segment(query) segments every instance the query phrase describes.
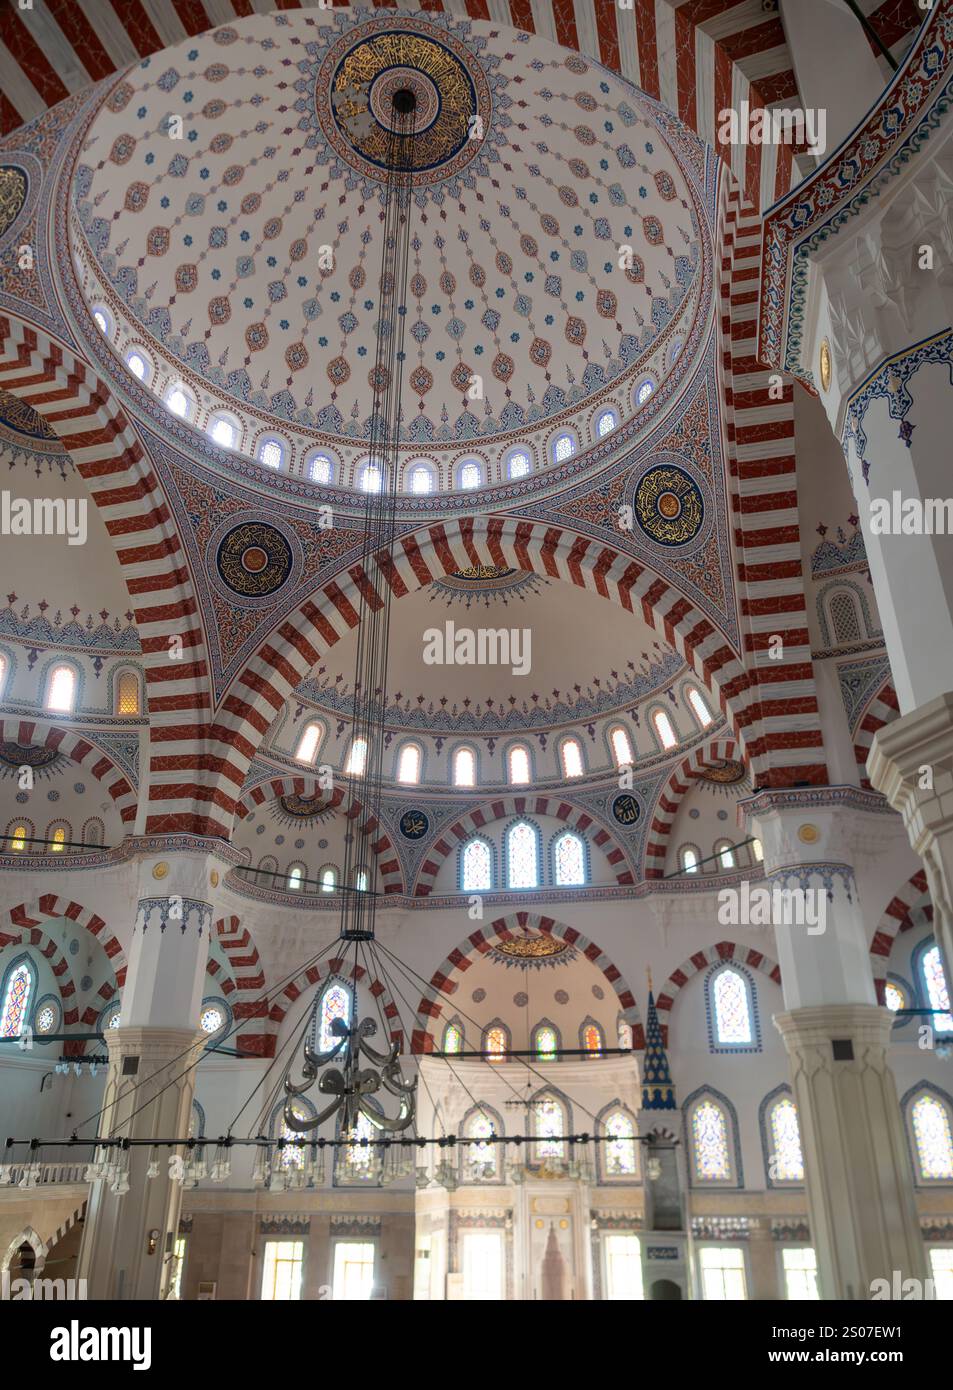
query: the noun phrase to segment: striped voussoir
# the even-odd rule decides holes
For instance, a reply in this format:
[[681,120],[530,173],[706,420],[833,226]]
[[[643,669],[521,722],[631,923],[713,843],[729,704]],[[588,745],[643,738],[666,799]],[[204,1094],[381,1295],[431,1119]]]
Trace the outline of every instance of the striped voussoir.
[[[315,1000],[321,991],[314,987],[326,984],[333,976],[352,983],[371,995],[373,1004],[357,999],[357,1013],[361,1018],[373,1017],[383,1032],[387,1031],[390,1040],[403,1047],[404,1035],[399,1010],[387,986],[360,965],[342,958],[334,958],[308,967],[297,974],[291,982],[283,986],[271,1004],[268,1013],[269,1031],[276,1036],[279,1026],[290,1008],[306,990],[313,989]],[[270,1042],[274,1049],[274,1036]]]
[[[796,106],[799,99],[793,62],[779,14],[746,0],[637,0],[625,10],[608,0],[573,0],[572,4],[549,5],[540,0],[428,0],[416,8],[505,25],[549,39],[570,52],[577,52],[624,76],[677,114],[684,123],[719,150],[752,203],[767,208],[797,180],[788,145],[725,143],[718,141],[720,113],[745,101],[752,112],[771,105]],[[169,0],[163,6],[130,0],[111,6],[84,6],[57,0],[22,14],[13,4],[0,8],[0,132],[7,134],[75,92],[165,48],[252,13],[251,0]],[[922,17],[913,0],[862,0],[880,35],[890,47],[901,43]],[[278,10],[307,7],[311,0],[280,0]],[[335,0],[335,13],[348,8],[348,0]],[[317,15],[317,22],[329,22],[330,15]]]
[[0,949],[10,945],[32,946],[49,963],[56,982],[62,1005],[62,1025],[67,1028],[78,1023],[80,1019],[75,985],[72,979],[68,962],[55,940],[40,926],[29,926],[17,931],[0,930]]
[[723,336],[725,344],[726,428],[734,487],[731,497],[739,595],[747,671],[744,692],[737,701],[734,726],[741,735],[755,786],[782,787],[797,783],[826,784],[828,780],[812,658],[802,566],[795,455],[793,381],[764,367],[757,357],[761,233],[759,216],[740,205],[737,190],[728,193],[724,209],[725,265],[731,269],[721,277]]
[[129,421],[90,367],[66,346],[11,315],[0,315],[0,386],[27,404],[55,431],[87,485],[115,547],[136,620],[145,672],[150,722],[150,774],[145,834],[184,832],[227,836],[234,802],[217,789],[219,779],[231,775],[230,759],[203,746],[209,714],[208,671],[199,613],[185,555],[174,521],[151,465]]
[[885,909],[872,939],[870,950],[875,988],[878,1001],[883,1006],[886,1002],[887,964],[898,934],[925,922],[932,923],[934,916],[925,869],[919,869],[908,881],[900,893],[894,897]]
[[879,730],[899,717],[899,701],[892,683],[888,678],[864,707],[852,731],[854,751],[857,763],[860,786],[870,789],[871,785],[867,770],[867,763],[874,736]]
[[668,1044],[670,1015],[677,995],[691,977],[713,965],[728,962],[732,962],[763,973],[775,984],[781,985],[780,965],[758,950],[727,941],[723,941],[696,952],[669,976],[656,999],[656,1007],[664,1042]]
[[51,1253],[55,1247],[78,1222],[85,1219],[87,1203],[88,1198],[84,1198],[74,1211],[58,1226],[49,1239],[47,1254]]
[[6,716],[0,719],[0,739],[6,743],[13,743],[25,748],[31,746],[55,749],[83,767],[102,784],[115,804],[123,823],[130,825],[135,821],[137,805],[137,792],[126,776],[106,753],[97,746],[91,737],[75,731],[70,731],[29,718]]
[[63,919],[71,921],[88,931],[97,940],[111,962],[116,978],[116,987],[121,988],[124,983],[127,965],[125,956],[119,941],[111,934],[102,918],[80,905],[65,898],[50,893],[41,896],[35,904],[24,903],[10,909],[8,915],[11,929],[22,930],[41,926],[45,919]]
[[[379,860],[376,869],[385,894],[401,894],[404,890],[401,865],[393,844],[378,820],[367,812],[352,791],[336,786],[322,802],[322,806],[332,811],[346,804],[343,814],[356,825],[358,844],[368,846],[372,854]],[[236,815],[241,819],[245,818],[253,806],[259,806],[283,796],[295,794],[307,797],[323,795],[316,778],[290,774],[273,777],[243,790],[236,804]]]
[[663,878],[671,831],[684,797],[699,776],[726,760],[738,759],[737,743],[732,739],[720,738],[698,748],[678,763],[660,791],[650,824],[650,837],[646,842],[644,878],[657,879]]
[[551,816],[564,823],[566,827],[587,834],[590,840],[604,852],[620,885],[633,885],[636,880],[620,842],[589,813],[576,807],[559,795],[501,796],[471,811],[442,831],[430,847],[418,872],[413,896],[426,897],[432,892],[438,872],[448,856],[474,835],[496,821],[514,816],[527,815]]
[[453,975],[465,972],[474,961],[502,942],[509,941],[526,931],[549,935],[572,946],[602,972],[616,996],[622,1018],[632,1026],[634,1049],[643,1049],[645,1045],[644,1031],[634,996],[621,973],[606,953],[581,932],[550,917],[520,910],[497,920],[473,933],[447,957],[435,973],[420,1000],[411,1046],[412,1053],[426,1053],[438,1050],[439,1045],[432,1031],[443,1014],[443,1004],[451,998],[459,986]]
[[745,674],[738,656],[716,626],[678,591],[634,559],[601,542],[564,528],[513,517],[462,517],[425,527],[398,540],[392,550],[379,552],[367,570],[359,563],[327,584],[269,634],[250,663],[232,683],[215,718],[215,756],[235,769],[243,758],[245,775],[253,748],[260,742],[288,698],[330,648],[358,624],[362,594],[379,596],[385,584],[397,599],[459,570],[479,566],[519,569],[580,586],[641,616],[680,652],[718,706],[733,714],[724,692],[744,690]]
[[[210,959],[206,972],[219,983],[223,996],[228,997],[234,1021],[240,1028],[233,1040],[236,1050],[244,1055],[274,1056],[275,1037],[268,1028],[268,1001],[263,997],[265,975],[260,956],[250,934],[235,914],[218,920],[214,927],[222,951],[228,962],[230,976],[221,970],[218,962]],[[261,1026],[256,1029],[254,1020],[261,1020]]]

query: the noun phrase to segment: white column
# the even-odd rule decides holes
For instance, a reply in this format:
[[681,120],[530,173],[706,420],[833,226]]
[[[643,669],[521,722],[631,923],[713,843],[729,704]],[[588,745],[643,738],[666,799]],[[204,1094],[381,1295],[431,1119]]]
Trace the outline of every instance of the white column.
[[878,62],[858,20],[841,0],[781,0],[781,19],[794,66],[801,103],[804,107],[826,111],[828,153],[841,143],[880,96],[885,84]]

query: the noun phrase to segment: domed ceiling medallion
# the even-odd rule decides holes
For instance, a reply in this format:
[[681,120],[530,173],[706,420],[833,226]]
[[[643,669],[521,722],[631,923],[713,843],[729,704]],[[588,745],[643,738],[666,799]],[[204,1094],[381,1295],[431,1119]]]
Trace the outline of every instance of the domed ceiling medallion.
[[506,966],[535,966],[568,963],[575,958],[576,952],[570,943],[545,934],[518,937],[495,944],[488,953],[489,957]]
[[739,760],[728,759],[720,762],[707,768],[698,774],[700,780],[718,784],[731,785],[742,781],[746,774],[744,763]]
[[229,590],[240,597],[260,599],[276,593],[286,582],[293,568],[293,555],[290,543],[284,535],[274,527],[264,523],[251,521],[238,524],[229,529],[219,543],[216,555],[216,566],[220,577]]
[[41,769],[51,769],[57,765],[65,765],[67,758],[52,747],[30,745],[26,746],[10,741],[0,742],[0,765],[18,771],[20,767],[27,766],[34,770]]
[[695,539],[702,527],[705,513],[703,497],[698,486],[686,471],[673,465],[664,465],[649,470],[641,479],[635,492],[635,513],[641,528],[654,542],[668,546],[682,545]]
[[333,815],[333,808],[329,806],[323,792],[310,797],[294,793],[279,796],[276,805],[276,813],[287,817],[294,822],[320,822]]

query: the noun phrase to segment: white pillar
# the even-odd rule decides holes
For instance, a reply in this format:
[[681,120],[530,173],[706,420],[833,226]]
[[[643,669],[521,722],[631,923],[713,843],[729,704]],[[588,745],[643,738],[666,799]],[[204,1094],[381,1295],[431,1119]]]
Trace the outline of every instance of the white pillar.
[[826,154],[836,148],[874,104],[885,86],[884,78],[861,25],[842,0],[781,0],[781,19],[794,66],[802,107],[826,111],[827,129]]

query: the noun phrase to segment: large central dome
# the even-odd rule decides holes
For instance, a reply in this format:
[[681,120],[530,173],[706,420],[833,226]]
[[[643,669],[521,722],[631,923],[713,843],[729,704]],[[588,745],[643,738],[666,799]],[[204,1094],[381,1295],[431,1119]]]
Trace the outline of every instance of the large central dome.
[[251,17],[142,62],[113,87],[93,121],[73,174],[72,240],[89,308],[101,306],[120,355],[137,345],[150,359],[149,383],[162,393],[178,378],[196,398],[198,417],[217,404],[235,411],[252,431],[278,419],[307,435],[360,441],[369,431],[380,292],[383,168],[392,134],[394,91],[411,90],[415,98],[413,234],[405,329],[404,439],[409,446],[456,446],[469,439],[498,440],[498,453],[534,429],[576,425],[610,396],[618,428],[667,378],[685,370],[702,277],[701,212],[678,158],[702,167],[698,143],[620,77],[532,37],[444,16],[405,16],[389,12],[358,17],[298,13]]

